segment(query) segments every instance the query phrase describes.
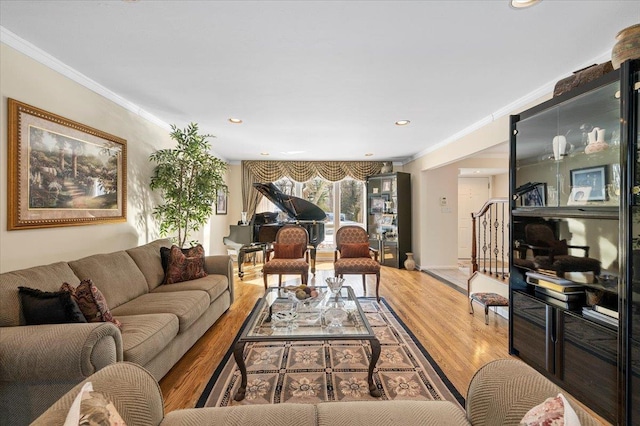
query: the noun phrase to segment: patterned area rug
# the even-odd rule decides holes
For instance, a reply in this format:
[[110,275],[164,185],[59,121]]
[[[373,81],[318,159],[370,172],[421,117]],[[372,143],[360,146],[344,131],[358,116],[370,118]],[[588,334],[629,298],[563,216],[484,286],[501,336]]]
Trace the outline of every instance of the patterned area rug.
[[290,341],[249,343],[244,348],[248,374],[248,383],[245,400],[238,402],[232,400],[240,383],[240,374],[230,349],[210,380],[195,407],[212,407],[254,404],[293,403],[317,403],[327,401],[382,400],[448,400],[464,406],[464,399],[447,378],[431,357],[385,302],[377,303],[375,298],[358,298],[360,303],[381,344],[381,355],[374,372],[374,381],[383,392],[380,398],[370,397],[367,382],[367,371],[371,350],[368,341],[338,341],[294,342]]

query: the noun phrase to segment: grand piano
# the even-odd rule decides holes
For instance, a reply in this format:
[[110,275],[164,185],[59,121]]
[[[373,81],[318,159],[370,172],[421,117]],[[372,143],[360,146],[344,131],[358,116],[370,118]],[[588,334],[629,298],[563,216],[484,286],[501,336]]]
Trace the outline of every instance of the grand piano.
[[272,212],[256,213],[247,225],[230,225],[230,234],[222,239],[224,244],[236,250],[238,254],[238,276],[243,277],[242,265],[246,254],[261,251],[265,254],[267,245],[275,241],[276,232],[286,224],[297,224],[304,227],[309,234],[311,261],[311,272],[315,275],[316,255],[317,247],[324,239],[324,221],[327,215],[321,208],[310,202],[298,197],[284,194],[272,183],[253,183],[254,188],[262,194],[279,208],[287,216],[286,220],[279,220],[280,214]]

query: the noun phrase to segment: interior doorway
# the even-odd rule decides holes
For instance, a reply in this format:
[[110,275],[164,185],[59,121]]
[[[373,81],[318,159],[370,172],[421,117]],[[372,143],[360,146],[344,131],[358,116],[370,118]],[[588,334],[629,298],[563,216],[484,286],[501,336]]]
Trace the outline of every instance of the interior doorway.
[[458,177],[458,259],[464,259],[466,260],[471,258],[471,246],[472,228],[471,213],[479,211],[484,204],[490,197],[490,179],[487,177]]

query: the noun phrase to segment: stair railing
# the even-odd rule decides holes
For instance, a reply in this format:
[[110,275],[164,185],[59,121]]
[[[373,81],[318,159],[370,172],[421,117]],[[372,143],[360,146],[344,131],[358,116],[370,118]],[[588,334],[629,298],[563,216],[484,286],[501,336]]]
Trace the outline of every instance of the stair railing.
[[472,251],[471,255],[472,273],[479,271],[505,280],[508,276],[508,240],[509,236],[508,227],[508,198],[490,198],[477,213],[471,213],[472,219]]

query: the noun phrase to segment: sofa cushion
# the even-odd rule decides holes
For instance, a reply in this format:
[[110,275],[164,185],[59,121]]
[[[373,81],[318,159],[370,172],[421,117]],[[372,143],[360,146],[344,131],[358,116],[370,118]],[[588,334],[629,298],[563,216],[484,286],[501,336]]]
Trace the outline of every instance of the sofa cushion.
[[177,283],[205,277],[207,274],[204,268],[204,248],[200,245],[187,249],[181,249],[175,245],[170,248],[168,261],[166,267],[164,283],[167,284]]
[[150,291],[163,282],[165,273],[161,264],[160,249],[164,247],[168,248],[171,247],[171,239],[160,239],[141,246],[126,250],[129,255],[134,261],[145,277]]
[[87,322],[75,300],[72,298],[71,294],[65,291],[51,292],[44,292],[40,290],[20,286],[19,292],[22,310],[25,320],[26,325],[58,324]]
[[16,326],[25,324],[21,313],[18,289],[19,286],[34,288],[44,291],[58,291],[62,282],[68,282],[76,285],[80,282],[66,262],[59,262],[53,264],[34,267],[26,269],[8,272],[0,274],[0,326]]
[[187,329],[206,311],[210,304],[209,295],[203,291],[193,290],[185,291],[150,293],[142,295],[112,310],[112,313],[119,318],[123,315],[153,314],[156,313],[167,313],[172,314],[178,317],[180,334]]
[[129,301],[149,291],[146,279],[144,275],[130,256],[124,250],[107,254],[98,254],[74,261],[68,262],[70,266],[80,280],[91,279],[104,295],[112,309]]
[[111,322],[119,328],[121,327],[121,323],[111,314],[108,304],[104,296],[97,287],[93,284],[91,280],[83,280],[75,289],[72,285],[65,283],[61,286],[61,290],[69,293],[77,304],[87,322]]
[[[317,424],[316,411],[316,405],[297,403],[282,403],[278,404],[262,404],[224,407],[187,409],[175,410],[168,413],[162,422],[162,426],[195,425],[311,425]],[[353,421],[352,416],[346,419]],[[382,423],[370,423],[373,425]]]
[[151,293],[160,293],[173,292],[187,290],[201,290],[209,293],[210,303],[213,303],[226,289],[227,291],[229,285],[227,277],[223,275],[213,274],[205,277],[193,280],[182,282],[176,285],[161,285],[155,288]]
[[450,401],[428,401],[395,400],[389,401],[330,402],[317,404],[317,425],[350,426],[354,424],[354,419],[357,419],[357,424],[380,425],[470,425],[463,410]]
[[165,348],[172,340],[178,334],[179,324],[178,318],[172,314],[143,314],[139,315],[133,315],[119,316],[122,326],[121,330],[123,345],[123,359],[141,365],[145,365],[149,362]]

